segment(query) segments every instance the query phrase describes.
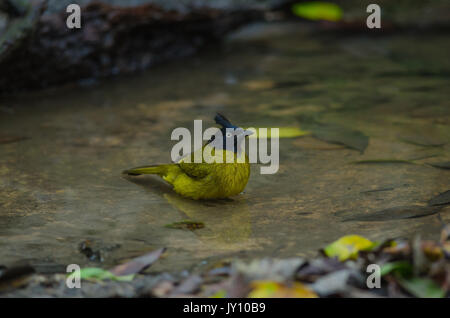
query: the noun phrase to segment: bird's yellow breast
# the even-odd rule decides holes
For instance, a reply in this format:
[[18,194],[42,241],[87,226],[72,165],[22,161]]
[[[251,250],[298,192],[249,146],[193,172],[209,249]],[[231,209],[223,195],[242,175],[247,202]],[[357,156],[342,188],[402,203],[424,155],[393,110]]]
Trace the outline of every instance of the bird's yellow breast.
[[[223,156],[223,163],[212,162],[206,158],[200,163],[186,162],[186,160],[181,160],[178,165],[181,169],[174,171],[172,175],[165,179],[173,185],[175,191],[183,196],[195,199],[210,199],[225,198],[236,195],[242,192],[247,184],[250,174],[250,167],[248,158],[244,152],[237,154],[231,151],[214,149],[210,152],[212,156]],[[226,155],[234,159],[233,162],[226,163]]]

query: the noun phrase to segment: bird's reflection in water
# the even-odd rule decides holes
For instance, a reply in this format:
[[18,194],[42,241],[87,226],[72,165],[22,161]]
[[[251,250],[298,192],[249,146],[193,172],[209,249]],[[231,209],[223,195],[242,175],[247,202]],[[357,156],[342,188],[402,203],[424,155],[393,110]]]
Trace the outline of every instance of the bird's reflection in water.
[[[173,192],[170,186],[163,181],[151,176],[142,176],[138,177],[125,177],[126,179],[143,187],[148,191],[162,197],[175,209],[181,214],[179,219],[173,220],[173,222],[178,222],[184,220],[202,222],[206,227],[193,231],[198,238],[208,244],[210,247],[216,245],[218,249],[235,250],[244,249],[251,245],[252,224],[251,223],[251,212],[245,194],[242,194],[229,199],[211,200],[193,200],[184,198]],[[169,231],[174,231],[173,229],[166,229]]]

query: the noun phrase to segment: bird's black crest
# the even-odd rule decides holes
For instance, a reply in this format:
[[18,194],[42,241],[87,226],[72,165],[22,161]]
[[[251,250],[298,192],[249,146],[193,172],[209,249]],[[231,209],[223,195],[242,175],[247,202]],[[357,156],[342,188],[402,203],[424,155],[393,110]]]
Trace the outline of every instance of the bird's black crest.
[[238,128],[232,124],[231,123],[225,116],[219,113],[217,113],[214,119],[216,123],[220,125],[224,128]]

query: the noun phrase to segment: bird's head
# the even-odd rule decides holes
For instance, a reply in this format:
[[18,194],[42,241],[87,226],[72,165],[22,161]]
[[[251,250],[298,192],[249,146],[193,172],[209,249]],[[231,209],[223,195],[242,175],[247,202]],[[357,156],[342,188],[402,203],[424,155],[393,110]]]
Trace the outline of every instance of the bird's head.
[[[241,149],[242,141],[248,136],[253,134],[253,132],[249,130],[244,130],[243,128],[233,125],[226,117],[219,113],[217,113],[215,117],[215,122],[221,126],[220,130],[221,134],[222,140],[222,149],[232,150],[237,153]],[[212,143],[220,134],[216,134],[210,139],[209,143]]]

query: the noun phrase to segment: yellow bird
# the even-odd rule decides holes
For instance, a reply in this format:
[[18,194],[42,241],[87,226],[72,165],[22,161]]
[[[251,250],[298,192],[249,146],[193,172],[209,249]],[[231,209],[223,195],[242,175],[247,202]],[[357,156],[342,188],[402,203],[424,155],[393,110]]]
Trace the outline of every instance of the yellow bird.
[[[130,175],[153,174],[158,175],[173,186],[174,191],[185,197],[197,200],[200,199],[214,199],[227,198],[238,194],[242,192],[247,184],[250,174],[250,166],[248,158],[242,146],[246,136],[250,136],[253,132],[233,125],[224,115],[217,114],[214,119],[222,127],[203,147],[184,157],[177,162],[172,164],[164,164],[139,167],[126,170],[123,173]],[[202,161],[199,164],[194,162],[195,152],[201,152]],[[212,162],[211,157],[216,157],[222,156],[222,162]],[[228,158],[233,158],[232,163]]]

